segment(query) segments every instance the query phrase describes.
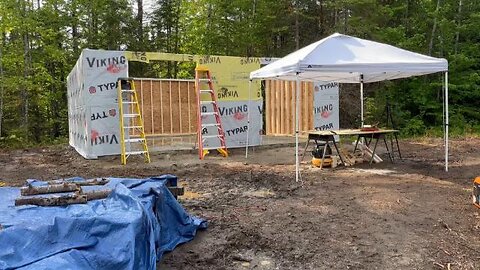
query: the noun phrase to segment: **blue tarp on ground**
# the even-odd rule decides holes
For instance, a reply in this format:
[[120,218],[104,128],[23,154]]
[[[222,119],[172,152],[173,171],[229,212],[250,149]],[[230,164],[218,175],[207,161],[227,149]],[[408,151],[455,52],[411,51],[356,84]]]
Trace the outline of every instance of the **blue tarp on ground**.
[[[188,215],[172,195],[166,186],[167,179],[176,180],[176,176],[164,175],[160,177],[144,179],[128,179],[110,178],[106,187],[113,190],[107,199],[91,201],[86,204],[78,204],[62,207],[14,206],[14,199],[20,196],[19,188],[0,188],[0,269],[110,269],[114,270],[125,269],[156,269],[156,263],[165,252],[173,250],[176,246],[192,239],[199,228],[206,228],[206,221]],[[32,181],[33,185],[41,185],[46,183]],[[100,189],[105,187],[94,186],[87,189]]]

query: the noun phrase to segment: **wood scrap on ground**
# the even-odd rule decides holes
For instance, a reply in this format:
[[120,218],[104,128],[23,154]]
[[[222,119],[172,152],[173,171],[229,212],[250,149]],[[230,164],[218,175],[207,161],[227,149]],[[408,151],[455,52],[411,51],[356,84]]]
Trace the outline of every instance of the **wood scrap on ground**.
[[81,192],[77,192],[77,193],[58,196],[44,197],[23,197],[15,199],[15,206],[27,205],[48,206],[61,206],[73,204],[84,204],[88,201],[102,199],[107,198],[110,194],[112,190],[98,190],[100,191]]
[[35,187],[31,185],[30,185],[26,187],[22,187],[20,190],[22,196],[27,196],[43,194],[57,193],[70,192],[76,192],[80,191],[80,186],[74,183],[65,183],[61,184],[58,184],[41,186]]
[[[46,206],[63,206],[73,204],[84,204],[89,201],[107,198],[111,193],[113,191],[109,189],[83,192],[81,186],[103,185],[109,182],[104,178],[97,178],[95,179],[90,179],[85,181],[71,182],[62,182],[58,180],[52,181],[47,181],[48,185],[35,187],[29,184],[27,186],[20,189],[22,196],[45,195],[60,194],[47,197],[43,196],[31,197],[20,197],[15,199],[15,206],[29,205]],[[184,195],[184,188],[177,186],[168,186],[169,190],[175,198]]]
[[72,194],[60,196],[44,197],[23,197],[15,199],[15,206],[27,205],[48,206],[60,206],[72,204],[82,204],[87,202],[87,197],[84,195]]
[[342,156],[343,160],[345,164],[345,166],[351,166],[355,164],[355,156],[346,151],[344,148],[340,147],[340,153]]
[[[100,190],[85,192],[84,193],[81,186],[105,185],[109,181],[104,178],[96,178],[83,181],[79,181],[75,182],[62,180],[46,181],[47,185],[41,186],[33,186],[27,182],[27,186],[21,188],[20,192],[22,196],[31,196],[29,197],[20,197],[15,199],[15,206],[27,205],[48,206],[61,206],[73,204],[84,204],[88,201],[107,198],[111,192],[111,190]],[[42,196],[30,197],[34,195],[51,195],[53,196]],[[57,195],[52,195],[53,194],[59,194]]]
[[52,185],[66,183],[72,183],[76,184],[80,186],[87,186],[100,185],[104,185],[108,183],[110,181],[106,178],[95,178],[91,179],[88,179],[84,181],[69,181],[65,179],[61,179],[50,181],[45,181],[47,184]]

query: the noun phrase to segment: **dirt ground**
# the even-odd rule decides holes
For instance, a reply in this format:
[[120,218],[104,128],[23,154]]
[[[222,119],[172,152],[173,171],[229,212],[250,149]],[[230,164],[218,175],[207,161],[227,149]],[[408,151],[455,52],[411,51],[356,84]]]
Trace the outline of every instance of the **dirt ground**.
[[164,257],[158,265],[160,269],[480,269],[480,210],[473,206],[471,200],[472,179],[480,174],[480,138],[469,138],[451,141],[451,167],[447,174],[443,169],[442,139],[429,139],[401,141],[403,160],[370,165],[364,163],[350,167],[322,170],[308,166],[308,156],[302,166],[302,181],[296,184],[294,172],[294,148],[290,146],[258,148],[250,152],[249,165],[244,164],[243,151],[234,151],[228,159],[212,156],[200,162],[194,152],[186,151],[153,155],[151,164],[145,164],[139,159],[130,160],[128,166],[121,166],[118,157],[109,157],[96,160],[85,160],[67,146],[18,150],[0,150],[0,181],[8,185],[21,185],[28,177],[47,180],[73,176],[92,177],[144,177],[170,173],[178,175],[188,192],[180,201],[189,212],[207,219],[209,223],[208,229],[200,232],[192,242],[182,245]]

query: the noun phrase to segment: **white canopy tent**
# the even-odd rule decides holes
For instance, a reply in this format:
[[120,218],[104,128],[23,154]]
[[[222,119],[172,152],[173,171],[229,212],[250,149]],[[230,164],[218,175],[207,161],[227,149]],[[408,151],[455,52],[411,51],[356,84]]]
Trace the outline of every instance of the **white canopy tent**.
[[[436,58],[412,52],[389,45],[336,33],[330,36],[309,45],[286,56],[270,64],[250,73],[250,81],[261,79],[296,81],[297,89],[300,89],[300,81],[333,81],[341,83],[359,83],[361,95],[361,120],[363,126],[363,83],[368,83],[409,77],[441,72],[445,73],[444,83],[445,124],[445,170],[448,171],[448,63],[446,59]],[[297,91],[296,100],[295,134],[296,146],[296,180],[299,181],[299,168],[298,145],[299,125],[298,120],[300,91]],[[248,142],[245,156],[248,157]]]

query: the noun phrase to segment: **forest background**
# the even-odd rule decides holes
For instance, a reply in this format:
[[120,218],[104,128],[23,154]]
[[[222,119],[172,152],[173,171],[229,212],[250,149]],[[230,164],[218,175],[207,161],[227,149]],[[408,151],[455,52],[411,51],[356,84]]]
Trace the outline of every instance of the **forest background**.
[[[423,54],[445,58],[449,61],[451,130],[453,135],[462,136],[480,133],[480,1],[476,0],[242,0],[19,0],[0,0],[0,145],[30,145],[63,141],[68,135],[68,122],[66,77],[84,48],[255,57],[282,57],[295,50],[336,32],[386,43]],[[443,128],[442,73],[428,76],[367,85],[367,123],[380,118],[387,102],[391,105],[395,122],[405,136],[441,135]],[[193,70],[188,65],[172,62],[159,62],[153,65],[132,63],[130,69],[131,76],[171,78],[191,78]],[[359,101],[341,102],[344,112]],[[346,124],[353,125],[358,122],[358,117],[354,119]],[[355,89],[350,85],[342,85],[342,89]]]

